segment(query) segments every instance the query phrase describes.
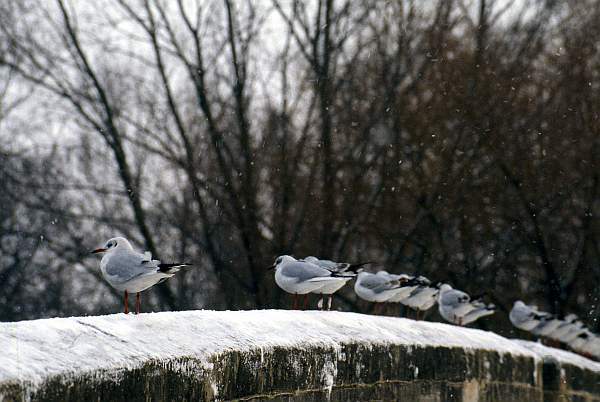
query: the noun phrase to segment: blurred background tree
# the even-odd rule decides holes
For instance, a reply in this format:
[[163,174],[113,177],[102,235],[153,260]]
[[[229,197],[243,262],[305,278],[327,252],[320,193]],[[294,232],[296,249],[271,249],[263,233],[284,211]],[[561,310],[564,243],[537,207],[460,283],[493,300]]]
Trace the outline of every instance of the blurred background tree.
[[[0,3],[0,321],[60,315],[105,313],[118,309],[119,298],[99,277],[98,261],[86,253],[111,236],[122,234],[160,258],[193,260],[196,267],[148,292],[151,310],[282,307],[286,303],[266,269],[278,254],[310,255],[349,261],[373,260],[390,271],[422,274],[475,294],[487,291],[505,312],[517,298],[557,313],[575,312],[598,331],[600,258],[600,124],[597,110],[600,103],[600,2],[592,0],[566,2],[514,0],[365,1],[331,0],[299,1],[105,0],[94,2],[16,0]],[[349,287],[340,294],[340,309],[368,312],[371,307],[358,301]],[[512,330],[501,314],[481,324],[506,334]]]

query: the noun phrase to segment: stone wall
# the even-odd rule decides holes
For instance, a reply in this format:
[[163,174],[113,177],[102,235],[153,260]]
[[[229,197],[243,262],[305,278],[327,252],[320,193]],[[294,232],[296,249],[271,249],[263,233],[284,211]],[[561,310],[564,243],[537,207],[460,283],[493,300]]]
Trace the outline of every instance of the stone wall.
[[[262,316],[256,312],[189,312],[168,320],[168,325],[182,320],[180,332],[177,327],[164,328],[164,320],[153,320],[143,316],[160,316],[166,313],[124,318],[120,315],[103,317],[99,322],[92,317],[84,319],[41,320],[26,323],[0,324],[0,347],[20,347],[21,351],[0,356],[0,401],[38,400],[75,401],[198,400],[353,401],[366,400],[433,401],[560,401],[565,400],[600,401],[600,365],[563,352],[553,353],[551,348],[527,348],[527,343],[511,341],[493,334],[434,323],[416,323],[409,320],[344,313],[325,313],[279,312]],[[168,352],[136,352],[138,337],[148,337],[157,332],[155,342],[188,343],[181,348],[169,346]],[[98,358],[92,362],[77,361],[93,354],[94,342],[107,343],[111,337],[124,348],[103,345],[104,353],[131,353],[124,361]],[[187,331],[196,313],[203,324],[212,313],[213,333],[209,341],[201,336],[194,342]],[[57,348],[60,354],[35,344],[45,337],[35,328],[44,328],[50,340],[62,339]],[[423,338],[428,332],[436,337],[438,332],[449,339],[438,342],[410,341],[412,335]],[[469,346],[469,335],[476,344],[490,337],[490,348]],[[244,313],[257,316],[246,319],[245,325],[233,327]],[[290,321],[296,325],[294,341],[288,339]],[[283,330],[273,338],[267,334],[279,324]],[[110,327],[102,323],[117,320],[124,326]],[[70,342],[75,342],[73,356],[66,356]],[[301,325],[312,324],[302,333],[297,330],[298,320]],[[21,370],[6,368],[6,364],[23,365]],[[70,325],[73,320],[85,323],[82,328]],[[76,346],[81,338],[85,337],[86,347]],[[396,331],[405,331],[395,343]],[[269,327],[259,336],[260,326]],[[64,370],[70,360],[72,369]],[[61,369],[53,367],[53,358]],[[459,342],[454,336],[465,338]],[[285,313],[285,319],[276,322]]]

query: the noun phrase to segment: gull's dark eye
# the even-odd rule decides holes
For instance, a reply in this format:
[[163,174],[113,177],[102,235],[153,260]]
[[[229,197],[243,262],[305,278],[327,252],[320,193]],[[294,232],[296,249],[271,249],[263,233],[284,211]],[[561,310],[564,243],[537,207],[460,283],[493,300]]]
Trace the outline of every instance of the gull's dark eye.
[[282,261],[282,257],[278,257],[276,261],[276,264],[280,264]]

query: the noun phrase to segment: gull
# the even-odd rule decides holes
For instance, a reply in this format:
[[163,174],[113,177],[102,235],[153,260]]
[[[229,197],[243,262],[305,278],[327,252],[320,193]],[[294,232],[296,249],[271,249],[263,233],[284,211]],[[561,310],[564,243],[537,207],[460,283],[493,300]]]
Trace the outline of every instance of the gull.
[[549,314],[546,316],[542,317],[539,324],[534,328],[531,331],[533,334],[541,337],[548,337],[560,327],[564,322],[564,320],[560,319],[553,315]]
[[108,240],[104,247],[93,250],[92,253],[105,253],[100,263],[101,272],[104,278],[111,286],[119,291],[124,292],[124,311],[127,315],[129,311],[128,300],[128,293],[136,293],[136,314],[139,314],[141,305],[140,293],[156,284],[164,281],[173,276],[182,267],[188,266],[191,264],[183,263],[162,263],[158,260],[153,260],[150,251],[143,254],[134,251],[129,241],[122,237],[115,237]]
[[385,302],[396,303],[401,302],[410,296],[412,291],[414,291],[419,286],[413,282],[415,278],[412,276],[405,274],[391,274],[384,270],[378,271],[375,275],[385,278],[389,281],[392,282],[396,281],[400,283],[401,286],[397,289],[394,295]]
[[566,344],[570,343],[577,338],[580,334],[584,333],[588,330],[581,321],[576,321],[575,323],[569,324],[567,332],[558,339],[560,341]]
[[412,291],[408,297],[400,301],[404,305],[411,308],[416,311],[416,318],[418,321],[420,312],[429,310],[437,302],[437,298],[439,291],[440,284],[436,284],[435,286],[427,286],[431,282],[423,277],[419,277],[425,280]]
[[[428,285],[432,284],[428,279],[422,276],[416,277],[405,274],[396,275],[388,273],[387,271],[380,271],[375,274],[391,279],[390,280],[401,280],[401,286],[397,291],[395,295],[390,298],[387,302],[398,302],[417,310],[425,310],[430,308],[436,302],[437,288],[432,292],[430,292]],[[433,303],[431,303],[431,298],[433,292]]]
[[356,274],[344,273],[336,280],[326,284],[322,287],[315,291],[310,293],[320,294],[321,297],[317,305],[320,310],[324,309],[323,300],[323,295],[328,295],[327,310],[331,310],[333,294],[343,287],[349,280],[356,276]]
[[354,287],[355,292],[361,299],[372,302],[379,303],[383,303],[388,302],[398,296],[399,292],[404,292],[403,285],[409,281],[408,275],[395,275],[386,273],[380,274],[375,274],[364,271],[358,272],[358,275]]
[[398,282],[400,285],[395,291],[393,295],[389,299],[384,302],[388,303],[400,303],[409,297],[414,290],[418,288],[418,284],[415,282],[415,277],[405,274],[391,274],[384,270],[374,273],[378,276],[384,278],[391,283]]
[[517,300],[514,304],[509,314],[509,319],[514,326],[522,330],[531,331],[540,325],[543,319],[550,316],[550,314],[538,311],[535,307],[526,305],[523,301]]
[[588,331],[579,335],[576,340],[572,341],[570,345],[572,348],[589,357],[590,356],[597,359],[600,357],[600,337]]
[[460,325],[460,318],[467,314],[472,308],[469,295],[461,291],[453,289],[450,285],[444,284],[440,286],[440,291],[438,294],[438,302],[440,315],[449,322],[458,323]]
[[592,332],[586,329],[580,333],[572,340],[568,344],[570,348],[576,351],[584,351],[589,344],[595,342],[595,336]]
[[495,313],[495,305],[491,304],[487,305],[480,301],[475,301],[471,304],[475,307],[461,319],[461,325],[467,325],[474,322],[480,318],[491,315]]
[[491,315],[496,311],[494,305],[487,305],[480,301],[472,301],[469,295],[459,290],[453,289],[449,284],[442,284],[438,296],[438,302],[440,315],[446,320],[452,323],[462,326],[472,322],[484,316]]
[[320,294],[321,297],[317,305],[319,309],[323,309],[323,295],[328,295],[327,311],[331,309],[333,294],[343,287],[349,280],[356,276],[356,270],[366,265],[371,263],[369,262],[355,264],[335,262],[331,260],[324,260],[313,256],[309,256],[299,261],[307,262],[325,269],[329,271],[334,275],[338,277],[344,277],[348,279],[344,280],[334,281],[325,285],[316,291],[310,292],[313,293]]
[[275,281],[280,288],[294,296],[293,308],[297,308],[297,295],[305,295],[304,304],[306,306],[307,297],[309,293],[332,294],[340,288],[353,277],[343,273],[336,273],[309,262],[298,260],[288,255],[278,256],[271,268],[275,270]]
[[530,332],[537,336],[546,338],[556,342],[562,342],[567,343],[575,339],[586,332],[582,323],[578,321],[577,316],[572,314],[567,316],[563,319],[558,318],[550,313],[538,311],[536,307],[526,305],[521,301],[516,301],[509,315],[510,322],[516,327]]
[[558,341],[563,342],[563,340],[571,331],[583,328],[584,327],[582,322],[578,320],[578,317],[574,314],[568,314],[564,319],[561,325],[558,326],[552,333],[547,336],[551,338]]

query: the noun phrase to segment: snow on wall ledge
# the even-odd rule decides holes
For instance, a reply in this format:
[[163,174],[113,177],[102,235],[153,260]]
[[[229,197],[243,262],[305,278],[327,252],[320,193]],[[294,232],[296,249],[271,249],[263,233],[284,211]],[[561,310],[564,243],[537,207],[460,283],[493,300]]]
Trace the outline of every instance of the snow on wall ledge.
[[198,400],[263,399],[305,401],[329,400],[342,401],[352,400],[505,401],[600,400],[600,364],[570,353],[527,342],[510,340],[489,332],[435,323],[340,312],[262,310],[258,311],[196,311],[134,315],[117,314],[108,316],[60,318],[0,324],[0,401],[41,400],[79,401],[84,400]]

